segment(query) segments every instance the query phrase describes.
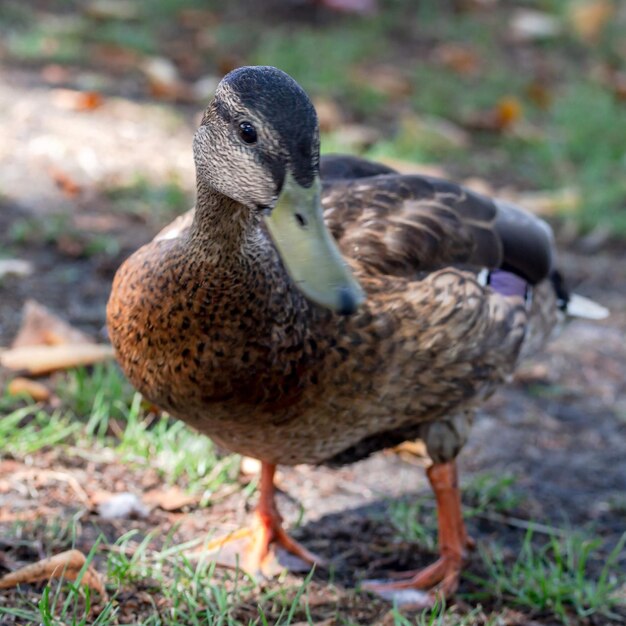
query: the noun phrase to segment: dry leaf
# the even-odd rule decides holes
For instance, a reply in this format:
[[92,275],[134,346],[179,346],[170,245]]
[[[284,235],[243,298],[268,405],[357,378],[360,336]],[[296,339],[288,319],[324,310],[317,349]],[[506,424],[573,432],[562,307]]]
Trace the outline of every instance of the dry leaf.
[[[27,584],[54,579],[77,580],[82,569],[86,562],[86,558],[83,553],[77,550],[70,550],[26,566],[16,571],[8,573],[0,579],[0,589],[9,589],[21,584]],[[105,602],[108,598],[104,585],[98,573],[93,566],[89,565],[82,575],[81,583],[98,592]]]
[[58,188],[67,198],[74,198],[80,194],[82,190],[80,185],[73,180],[70,176],[58,168],[53,166],[50,166],[49,171],[50,175]]
[[212,98],[220,81],[219,77],[212,75],[206,75],[196,81],[191,88],[194,98],[200,102],[205,102]]
[[501,99],[493,108],[483,112],[478,113],[466,119],[464,125],[471,130],[493,132],[502,132],[510,130],[521,118],[523,113],[522,103],[516,98],[508,96]]
[[117,75],[127,73],[132,70],[135,70],[143,57],[136,51],[119,45],[104,43],[95,43],[90,46],[90,58],[93,63],[104,67],[110,72]]
[[117,20],[124,21],[136,19],[139,15],[139,7],[137,3],[131,0],[93,0],[84,7],[85,14],[93,19],[106,20]]
[[32,263],[28,261],[17,259],[0,259],[0,279],[8,275],[13,275],[23,277],[31,275],[33,271]]
[[34,300],[28,299],[24,305],[22,315],[22,321],[17,335],[10,348],[29,346],[72,344],[94,344],[93,340],[80,330],[74,328],[47,308]]
[[179,23],[186,28],[193,29],[202,29],[213,28],[217,26],[219,22],[219,17],[214,11],[204,8],[199,8],[187,7],[180,10],[177,15]]
[[89,365],[114,358],[114,352],[112,347],[107,345],[99,345],[79,344],[69,345],[65,344],[52,346],[26,346],[7,350],[0,355],[0,364],[6,368],[36,376],[84,365]]
[[349,149],[356,151],[361,151],[370,147],[380,139],[380,132],[376,129],[369,126],[358,124],[347,124],[339,127],[336,132],[336,138],[339,143],[344,145]]
[[50,64],[45,66],[41,70],[41,76],[44,81],[49,84],[59,84],[71,82],[73,76],[72,71],[68,68],[64,66],[56,64]]
[[583,40],[588,43],[593,43],[598,40],[608,22],[614,15],[616,8],[615,4],[610,0],[583,0],[585,1],[571,2],[569,5],[568,15],[569,21],[575,33]]
[[472,191],[479,193],[486,196],[495,196],[495,191],[490,183],[484,179],[479,177],[470,177],[463,180],[462,185],[466,187]]
[[317,98],[313,101],[317,113],[320,129],[323,132],[330,132],[335,130],[343,123],[343,115],[340,106],[333,100],[329,98]]
[[240,473],[245,476],[254,476],[259,474],[261,470],[261,461],[255,458],[245,456],[241,458],[240,469]]
[[60,108],[68,110],[81,112],[94,110],[100,107],[104,102],[103,95],[96,91],[80,91],[68,89],[54,89],[51,93],[53,103]]
[[552,103],[553,99],[552,94],[547,85],[544,84],[538,81],[532,81],[526,88],[526,94],[530,101],[534,103],[538,107],[542,109],[548,109]]
[[529,42],[548,39],[552,39],[560,35],[563,30],[563,25],[559,19],[549,14],[539,11],[527,9],[521,9],[514,12],[513,16],[510,23],[510,35],[511,39],[517,42]]
[[151,95],[159,99],[185,101],[193,100],[193,94],[190,86],[185,83],[180,76],[177,68],[170,59],[163,57],[152,57],[143,62],[140,67],[147,79]]
[[379,92],[393,99],[401,99],[411,94],[413,87],[411,82],[403,71],[392,65],[379,65],[369,66],[365,67],[359,67],[354,69],[351,73],[352,80],[359,85],[364,86]]
[[144,518],[149,515],[149,510],[139,498],[135,494],[127,492],[114,494],[99,503],[97,507],[98,515],[104,519],[117,519]]
[[377,4],[376,0],[316,0],[322,5],[330,9],[341,12],[350,13],[355,13],[363,15],[370,15],[376,13],[377,9]]
[[593,68],[591,76],[595,79],[611,91],[612,91],[617,98],[622,101],[626,101],[626,71],[622,71],[608,64],[601,64]]
[[432,147],[448,149],[449,148],[465,148],[469,143],[469,136],[463,129],[456,124],[446,119],[434,116],[409,114],[405,114],[400,121],[400,131],[403,141],[409,142],[413,140],[422,144],[426,144]]
[[572,213],[578,210],[582,204],[582,199],[578,190],[571,188],[564,188],[555,191],[527,192],[515,195],[512,199],[514,202],[539,215],[546,216],[553,216],[565,213]]
[[461,75],[474,75],[478,72],[480,64],[479,58],[474,48],[467,44],[453,43],[445,43],[436,47],[433,54],[435,62],[436,62],[448,68]]
[[198,501],[198,496],[187,494],[178,487],[174,486],[164,489],[154,489],[147,492],[143,495],[143,499],[146,503],[160,508],[168,512],[180,510],[187,506],[196,504]]
[[17,395],[23,394],[28,396],[37,402],[43,402],[47,401],[51,398],[52,394],[51,390],[45,385],[36,381],[21,377],[17,377],[10,381],[7,387],[8,394]]

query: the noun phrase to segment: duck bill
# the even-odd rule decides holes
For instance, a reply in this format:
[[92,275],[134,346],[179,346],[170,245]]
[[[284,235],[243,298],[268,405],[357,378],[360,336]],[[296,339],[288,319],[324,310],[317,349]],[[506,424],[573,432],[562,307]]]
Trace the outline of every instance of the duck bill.
[[313,302],[340,314],[353,314],[364,299],[364,292],[345,263],[335,242],[324,223],[320,197],[321,185],[318,177],[311,186],[306,188],[300,185],[288,174],[275,207],[265,218],[271,236],[290,276],[303,295]]

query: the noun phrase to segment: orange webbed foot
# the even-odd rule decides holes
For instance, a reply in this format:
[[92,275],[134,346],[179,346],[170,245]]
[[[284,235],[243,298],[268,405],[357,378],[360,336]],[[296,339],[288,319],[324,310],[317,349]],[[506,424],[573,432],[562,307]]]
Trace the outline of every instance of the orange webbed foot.
[[474,548],[476,542],[467,535],[462,518],[460,496],[458,487],[456,467],[453,462],[432,465],[428,470],[427,474],[435,495],[437,503],[439,534],[440,558],[429,566],[421,570],[401,574],[399,579],[387,582],[381,581],[364,581],[362,588],[385,599],[394,601],[401,605],[422,608],[432,607],[437,601],[448,598],[458,590],[461,569],[468,551]]
[[297,559],[293,569],[302,569],[308,566],[324,566],[326,561],[307,549],[291,537],[283,528],[282,519],[276,506],[274,480],[275,466],[267,463],[262,463],[259,502],[253,514],[253,520],[250,527],[237,530],[229,535],[210,542],[204,549],[216,553],[216,561],[229,566],[238,566],[254,577],[261,575],[270,577],[282,568],[273,549],[275,544]]

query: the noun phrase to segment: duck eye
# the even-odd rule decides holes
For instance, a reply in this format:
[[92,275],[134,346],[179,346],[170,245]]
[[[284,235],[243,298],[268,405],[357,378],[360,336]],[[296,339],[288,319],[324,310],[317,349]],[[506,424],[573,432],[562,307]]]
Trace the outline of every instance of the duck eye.
[[240,138],[247,144],[254,144],[257,140],[257,133],[255,127],[249,122],[244,121],[239,124],[238,130]]

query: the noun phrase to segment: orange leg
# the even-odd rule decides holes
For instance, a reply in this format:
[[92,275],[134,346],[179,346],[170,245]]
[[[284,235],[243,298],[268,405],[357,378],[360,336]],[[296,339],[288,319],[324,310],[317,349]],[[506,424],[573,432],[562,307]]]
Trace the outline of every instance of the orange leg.
[[259,501],[253,515],[254,519],[251,527],[233,533],[227,537],[213,541],[209,544],[208,549],[221,548],[231,541],[245,537],[249,537],[249,542],[242,555],[242,561],[243,569],[254,575],[264,572],[272,556],[270,548],[272,543],[276,543],[292,554],[312,565],[323,565],[323,560],[305,548],[289,536],[282,526],[282,518],[276,507],[274,477],[276,466],[262,461],[259,491]]
[[[454,461],[440,464],[433,464],[427,471],[427,475],[434,492],[437,505],[440,558],[429,566],[419,571],[406,573],[401,580],[389,582],[366,582],[362,588],[387,598],[400,597],[407,590],[425,590],[429,593],[419,600],[412,600],[411,604],[431,605],[438,597],[448,598],[458,589],[461,568],[468,549],[473,547],[473,542],[467,535],[462,517],[460,494],[458,487],[456,465]],[[409,597],[417,598],[417,595]]]

